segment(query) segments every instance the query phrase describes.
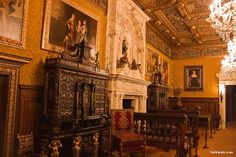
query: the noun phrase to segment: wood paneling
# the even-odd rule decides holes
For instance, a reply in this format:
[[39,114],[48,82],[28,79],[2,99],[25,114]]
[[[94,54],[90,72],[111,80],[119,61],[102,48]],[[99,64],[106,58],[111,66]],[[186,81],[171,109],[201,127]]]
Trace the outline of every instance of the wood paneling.
[[[204,114],[219,115],[219,99],[217,98],[204,98],[182,97],[181,100],[182,105],[189,111],[193,111],[195,106],[198,105],[202,106],[201,107],[200,114]],[[176,108],[177,100],[176,96],[175,98],[171,97],[169,99],[169,108],[172,109]]]
[[25,85],[19,85],[18,101],[17,114],[17,126],[18,126],[16,130],[18,134],[22,135],[29,134],[32,130],[35,138],[39,138],[40,121],[42,113],[43,105],[43,87],[39,86]]

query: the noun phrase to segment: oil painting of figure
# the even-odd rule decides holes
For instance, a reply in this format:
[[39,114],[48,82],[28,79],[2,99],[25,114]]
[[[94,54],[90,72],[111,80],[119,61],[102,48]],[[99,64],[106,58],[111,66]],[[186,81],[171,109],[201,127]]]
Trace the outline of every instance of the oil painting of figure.
[[23,20],[24,4],[24,0],[0,0],[0,38],[7,38],[13,40],[19,41],[21,40]]
[[70,51],[74,46],[76,44],[81,44],[82,42],[86,42],[92,49],[96,49],[96,45],[97,25],[97,21],[88,15],[82,12],[61,0],[51,0],[52,2],[50,22],[48,42],[52,45],[59,46],[57,47],[62,47]]
[[199,90],[203,90],[203,70],[202,66],[186,66],[185,69],[185,90],[191,90],[189,91],[193,90],[194,91]]

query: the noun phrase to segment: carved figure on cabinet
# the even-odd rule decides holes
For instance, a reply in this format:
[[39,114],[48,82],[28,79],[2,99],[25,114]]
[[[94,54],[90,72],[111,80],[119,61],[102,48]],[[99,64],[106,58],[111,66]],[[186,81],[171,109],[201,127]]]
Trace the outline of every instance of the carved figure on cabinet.
[[93,137],[94,141],[94,145],[99,145],[99,141],[98,140],[99,138],[99,134],[97,133],[95,133]]
[[100,67],[99,56],[99,52],[97,52],[96,55],[95,60],[96,70],[99,71],[100,71]]
[[48,145],[51,150],[51,157],[59,157],[60,153],[59,155],[59,148],[63,147],[62,146],[62,143],[61,145],[60,140],[52,140],[50,144]]
[[73,153],[73,157],[79,157],[80,156],[81,146],[80,146],[82,142],[82,140],[80,136],[76,137],[74,137],[73,144],[74,144]]
[[160,71],[158,71],[154,73],[153,78],[154,81],[153,81],[156,85],[157,83],[161,84],[162,80],[162,75]]

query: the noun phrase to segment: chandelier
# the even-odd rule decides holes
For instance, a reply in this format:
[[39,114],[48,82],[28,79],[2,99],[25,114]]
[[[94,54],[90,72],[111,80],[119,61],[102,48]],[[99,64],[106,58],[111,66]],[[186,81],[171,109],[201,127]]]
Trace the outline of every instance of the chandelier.
[[211,26],[216,30],[220,37],[224,41],[227,43],[227,47],[228,55],[225,56],[224,60],[221,61],[222,65],[221,69],[225,71],[230,71],[236,68],[236,0],[231,0],[222,4],[222,0],[214,0],[214,1],[210,6],[210,10],[211,12],[207,21],[211,22]]

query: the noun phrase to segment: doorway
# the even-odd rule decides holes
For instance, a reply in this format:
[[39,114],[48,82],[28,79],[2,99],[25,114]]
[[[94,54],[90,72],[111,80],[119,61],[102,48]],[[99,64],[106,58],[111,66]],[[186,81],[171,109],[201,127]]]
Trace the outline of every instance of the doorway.
[[6,128],[6,120],[7,114],[6,116],[7,111],[7,107],[8,93],[9,76],[7,75],[0,75],[0,129],[1,127],[0,132],[0,156],[4,156],[3,155],[4,148],[3,147],[5,142],[4,141],[6,140],[5,136],[6,136],[5,132]]
[[236,121],[236,85],[226,85],[226,120],[227,124],[229,122]]

